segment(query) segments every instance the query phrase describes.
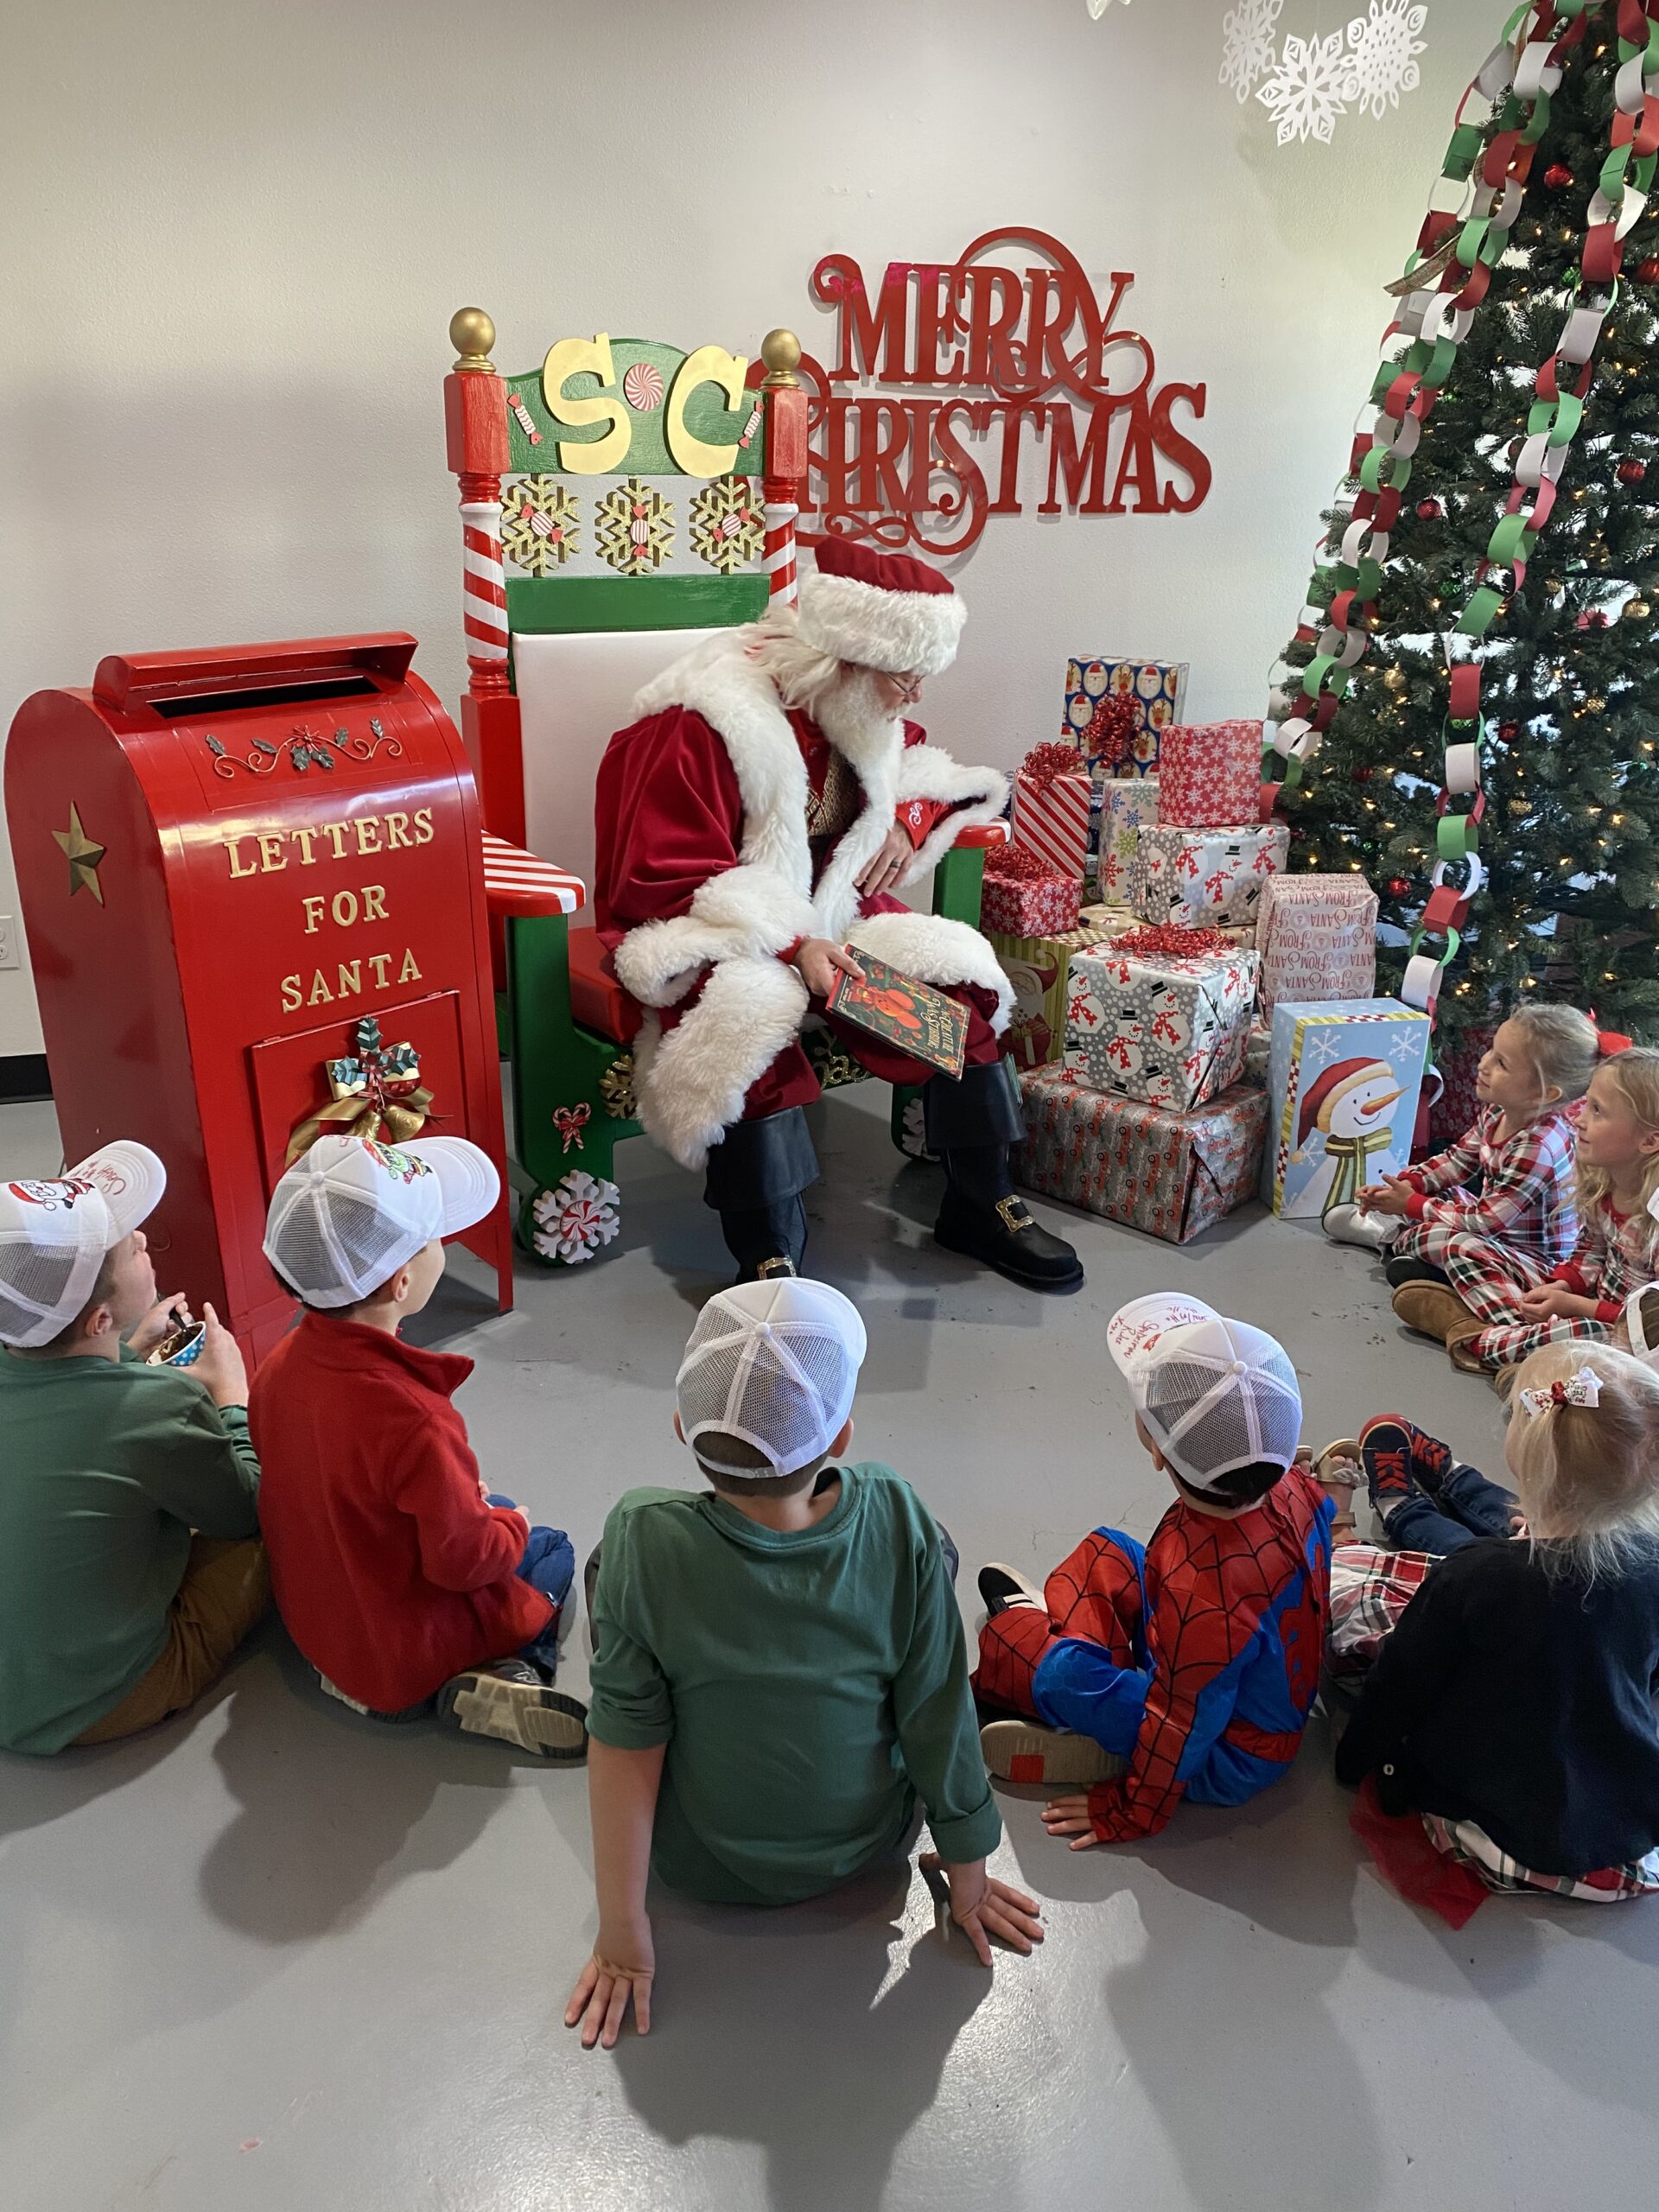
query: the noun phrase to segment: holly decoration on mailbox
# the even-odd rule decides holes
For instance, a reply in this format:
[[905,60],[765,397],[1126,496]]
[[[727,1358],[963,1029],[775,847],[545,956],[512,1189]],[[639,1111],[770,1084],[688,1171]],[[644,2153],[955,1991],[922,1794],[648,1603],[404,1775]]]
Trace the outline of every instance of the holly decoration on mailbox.
[[419,1135],[432,1108],[433,1092],[422,1084],[419,1058],[408,1040],[388,1046],[383,1040],[378,1020],[368,1016],[357,1024],[354,1054],[323,1062],[331,1095],[329,1103],[296,1124],[289,1137],[284,1164],[290,1166],[323,1134],[347,1135],[392,1144],[403,1144]]

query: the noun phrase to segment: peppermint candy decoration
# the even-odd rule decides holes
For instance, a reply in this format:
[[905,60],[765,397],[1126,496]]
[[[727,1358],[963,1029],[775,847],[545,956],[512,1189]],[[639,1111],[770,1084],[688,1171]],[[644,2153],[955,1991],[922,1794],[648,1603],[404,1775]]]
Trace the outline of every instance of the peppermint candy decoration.
[[623,378],[623,394],[627,404],[637,412],[652,412],[662,405],[664,396],[664,380],[658,368],[649,362],[640,361],[627,368]]
[[570,1266],[580,1265],[620,1233],[620,1191],[613,1182],[596,1178],[584,1170],[573,1170],[556,1186],[540,1192],[532,1205],[534,1248],[543,1258]]

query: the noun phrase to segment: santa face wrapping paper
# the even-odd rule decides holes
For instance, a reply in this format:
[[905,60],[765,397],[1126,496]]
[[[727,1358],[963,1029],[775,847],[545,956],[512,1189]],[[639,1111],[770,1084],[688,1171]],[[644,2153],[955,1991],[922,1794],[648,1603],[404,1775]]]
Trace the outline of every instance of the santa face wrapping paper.
[[1046,1067],[1020,1078],[1027,1131],[1011,1163],[1015,1179],[1028,1188],[1177,1243],[1187,1242],[1255,1195],[1267,1132],[1268,1100],[1260,1090],[1236,1088],[1189,1113],[1179,1113],[1115,1094],[1090,1091],[1073,1083],[1062,1067]]
[[1075,753],[1056,743],[1034,747],[1015,775],[1011,836],[1014,845],[1029,852],[1056,874],[1082,884],[1090,835],[1092,793],[1090,773],[1077,760]]
[[1135,855],[1140,829],[1156,825],[1160,818],[1160,783],[1156,775],[1141,779],[1106,778],[1096,786],[1100,803],[1097,829],[1096,889],[1102,899],[1119,902],[1127,899],[1129,872]]
[[1353,1202],[1360,1187],[1404,1169],[1409,1156],[1430,1030],[1427,1016],[1392,998],[1371,998],[1337,1003],[1281,1001],[1273,1010],[1267,1094],[1272,1115],[1270,1144],[1263,1166],[1262,1196],[1277,1214],[1293,1217],[1323,1216],[1332,1206]]
[[1181,957],[1164,951],[1131,951],[1111,941],[1071,957],[1068,982],[1065,1065],[1080,1084],[1183,1110],[1208,1100],[1237,1081],[1242,1073],[1253,1006],[1258,955],[1244,950]]
[[1065,1049],[1068,963],[1072,954],[1101,943],[1109,931],[1096,925],[1087,925],[1056,937],[1017,936],[988,930],[985,934],[1014,990],[1015,999],[1006,1044],[1018,1068],[1032,1068],[1060,1059]]
[[1173,725],[1164,734],[1160,757],[1160,819],[1166,825],[1191,828],[1227,827],[1255,821],[1260,813],[1263,725],[1261,721],[1233,721],[1202,725]]
[[[1187,664],[1145,663],[1103,656],[1081,656],[1068,660],[1061,738],[1082,752],[1086,760],[1100,760],[1102,774],[1149,776],[1157,773],[1162,733],[1179,718],[1187,681]],[[1115,719],[1102,713],[1103,702],[1126,700],[1135,715],[1131,747],[1115,760],[1103,759],[1099,741],[1090,734]]]
[[1147,924],[1173,923],[1185,926],[1254,924],[1266,880],[1283,868],[1288,849],[1288,828],[1282,823],[1207,830],[1185,830],[1161,825],[1140,830],[1128,887],[1130,902]]
[[1262,956],[1261,1000],[1266,1014],[1279,1001],[1369,998],[1375,992],[1377,898],[1361,874],[1274,874],[1264,887],[1257,915],[1256,941]]

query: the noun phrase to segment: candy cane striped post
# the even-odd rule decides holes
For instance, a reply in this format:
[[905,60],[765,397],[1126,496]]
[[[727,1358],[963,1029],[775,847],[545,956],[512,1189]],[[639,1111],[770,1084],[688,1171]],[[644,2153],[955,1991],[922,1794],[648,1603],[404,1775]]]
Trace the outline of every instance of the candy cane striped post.
[[519,715],[509,678],[509,625],[500,531],[502,478],[511,468],[507,391],[489,358],[496,335],[491,318],[480,309],[463,308],[452,318],[448,332],[458,357],[444,385],[448,467],[458,480],[463,535],[463,620],[469,680],[461,714],[461,732],[479,788],[484,826],[512,844],[524,844],[524,820]]
[[798,598],[795,530],[807,467],[806,428],[807,401],[795,372],[801,358],[801,346],[794,333],[780,328],[767,333],[760,350],[767,372],[761,386],[766,413],[765,470],[763,480],[764,516],[763,564],[768,578],[769,607],[793,606]]

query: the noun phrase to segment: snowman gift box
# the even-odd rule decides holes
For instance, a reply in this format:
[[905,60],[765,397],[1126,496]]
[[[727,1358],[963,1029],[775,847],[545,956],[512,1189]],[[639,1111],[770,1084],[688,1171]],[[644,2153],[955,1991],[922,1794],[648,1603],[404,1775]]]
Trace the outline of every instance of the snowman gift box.
[[1012,988],[1014,996],[1006,1046],[1018,1068],[1033,1067],[1059,1060],[1065,1050],[1068,963],[1073,953],[1098,944],[1116,928],[1131,927],[1134,918],[1123,913],[1103,922],[1106,910],[1096,909],[1093,917],[1084,915],[1077,928],[1058,935],[1026,936],[988,929],[984,932]]
[[1237,1081],[1243,1071],[1260,957],[1252,950],[1236,948],[1183,953],[1144,944],[1154,932],[1137,931],[1071,957],[1067,998],[1065,1068],[1075,1082],[1096,1091],[1111,1091],[1180,1112],[1206,1102]]
[[1427,1015],[1389,997],[1332,1001],[1281,1001],[1273,1010],[1268,1071],[1270,1122],[1262,1195],[1277,1214],[1292,1217],[1321,1217],[1333,1206],[1353,1201],[1359,1188],[1403,1170],[1409,1159],[1431,1026]]

